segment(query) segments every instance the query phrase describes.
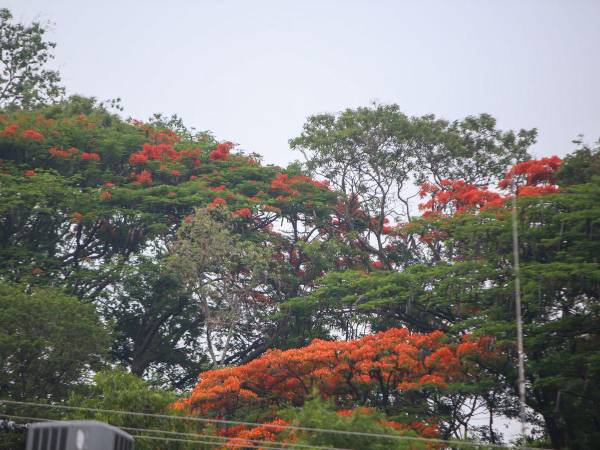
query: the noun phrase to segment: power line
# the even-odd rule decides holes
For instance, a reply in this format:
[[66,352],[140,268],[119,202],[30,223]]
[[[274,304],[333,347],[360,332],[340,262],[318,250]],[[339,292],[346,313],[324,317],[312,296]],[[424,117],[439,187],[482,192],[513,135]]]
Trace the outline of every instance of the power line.
[[[148,429],[132,428],[119,426],[122,430],[145,432],[161,433],[173,435],[196,437],[201,437],[220,440],[219,444],[233,445],[231,441],[249,442],[259,444],[282,444],[282,442],[263,440],[235,437],[229,437],[214,435],[167,431],[168,430]],[[348,450],[348,449],[328,447],[290,443],[285,443],[285,448],[299,448],[337,450]],[[264,449],[268,447],[260,447]]]
[[239,444],[232,444],[221,442],[208,441],[177,438],[169,438],[153,436],[143,435],[132,435],[135,439],[139,439],[156,440],[165,441],[192,443],[214,445],[226,445],[230,447],[235,447],[252,448],[270,450],[286,450],[286,447],[274,447],[258,446]]
[[[249,447],[246,444],[242,445],[231,441],[251,442],[257,444],[284,444],[286,449],[291,448],[302,448],[330,450],[350,450],[342,448],[308,445],[293,443],[285,443],[274,441],[252,439],[246,438],[232,437],[195,433],[180,432],[157,429],[127,427],[113,424],[107,423],[123,430],[147,433],[157,433],[203,438],[217,439],[221,440],[214,443],[232,446],[242,446]],[[49,422],[58,422],[65,421],[68,419],[52,419],[8,414],[4,414],[4,416],[20,420],[44,421]],[[270,448],[261,445],[260,448]]]
[[[285,448],[301,448],[331,450],[350,450],[348,449],[333,447],[328,447],[290,443],[285,443],[274,441],[251,439],[236,437],[227,437],[215,435],[190,433],[168,431],[164,430],[132,428],[119,426],[122,430],[145,432],[161,433],[174,435],[196,437],[201,437],[215,439],[220,439],[221,441],[216,443],[227,445],[234,445],[236,440],[242,442],[240,443],[249,442],[259,444],[284,444]],[[261,446],[260,448],[269,448]],[[230,442],[234,440],[234,444]],[[240,446],[239,444],[234,446]]]
[[[468,442],[461,441],[398,435],[392,435],[353,431],[317,428],[288,425],[264,424],[252,422],[184,416],[177,416],[162,414],[145,413],[129,411],[69,406],[65,405],[53,405],[41,403],[29,402],[10,400],[0,400],[0,403],[35,407],[52,408],[70,410],[79,410],[111,414],[128,415],[142,417],[152,417],[173,420],[186,420],[204,423],[211,423],[235,425],[242,425],[256,427],[313,432],[348,435],[379,438],[386,439],[435,443],[451,445],[482,447],[500,449],[505,449],[510,448],[499,444]],[[520,446],[518,447],[511,447],[516,450],[549,450],[547,449],[535,448]]]
[[[278,442],[247,439],[239,438],[234,438],[242,442],[235,443],[228,440],[214,441],[210,441],[195,439],[189,439],[170,437],[143,435],[145,434],[131,434],[132,437],[138,439],[146,439],[166,441],[172,441],[192,443],[199,443],[213,445],[224,445],[230,447],[257,448],[268,450],[284,450],[289,449],[291,444]],[[164,430],[146,429],[126,427],[118,427],[123,430],[139,432],[170,433],[189,435],[199,437],[211,437],[211,435],[205,435],[201,434],[169,432]],[[61,422],[66,419],[51,419],[23,416],[8,415],[15,419],[54,422]],[[350,450],[341,448],[307,446],[302,447],[310,448],[336,450]],[[247,442],[258,443],[278,444],[277,447],[261,445],[252,445]],[[214,436],[223,439],[229,439],[219,436]]]

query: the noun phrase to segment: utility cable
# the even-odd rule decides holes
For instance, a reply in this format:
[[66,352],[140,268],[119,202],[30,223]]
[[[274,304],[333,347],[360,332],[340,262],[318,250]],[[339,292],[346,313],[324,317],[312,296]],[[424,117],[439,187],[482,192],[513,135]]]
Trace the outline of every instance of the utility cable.
[[[117,427],[122,430],[143,433],[159,433],[180,436],[185,436],[201,438],[218,439],[220,441],[212,441],[216,444],[240,447],[238,446],[250,447],[246,444],[240,444],[248,442],[255,444],[269,444],[284,445],[284,449],[297,448],[304,448],[322,450],[350,450],[345,448],[329,447],[291,443],[285,443],[274,441],[261,440],[235,437],[230,437],[197,433],[178,432],[158,429],[154,429],[127,427],[111,424],[107,422],[110,425]],[[61,422],[69,420],[67,419],[53,419],[7,414],[3,414],[4,416],[19,420],[54,422]],[[268,449],[274,447],[265,447],[261,445],[253,448],[263,448]],[[230,441],[242,441],[236,443]],[[131,435],[135,437],[140,435]],[[201,442],[195,440],[193,442]]]
[[[217,423],[233,425],[240,425],[278,429],[284,429],[311,432],[315,432],[348,435],[405,441],[411,441],[435,443],[453,445],[491,448],[498,449],[507,449],[508,447],[498,444],[469,442],[410,436],[394,435],[342,430],[306,427],[289,425],[264,424],[252,422],[218,419],[212,419],[197,417],[177,416],[118,410],[112,410],[96,408],[79,407],[63,405],[53,405],[41,403],[10,400],[0,400],[0,404],[8,404],[70,410],[80,410],[111,414],[128,415],[142,417],[151,417],[174,420],[186,420],[204,423]],[[516,450],[550,450],[530,447],[518,446],[520,447],[511,447]]]

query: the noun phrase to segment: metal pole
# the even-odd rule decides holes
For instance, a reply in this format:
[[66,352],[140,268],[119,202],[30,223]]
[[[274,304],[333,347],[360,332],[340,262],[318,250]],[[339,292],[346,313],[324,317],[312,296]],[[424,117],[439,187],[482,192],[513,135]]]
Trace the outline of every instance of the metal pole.
[[512,189],[513,193],[512,202],[512,228],[513,254],[514,262],[513,266],[515,281],[515,302],[517,329],[518,372],[518,386],[520,406],[520,411],[521,433],[524,439],[526,431],[526,400],[525,381],[524,360],[523,337],[522,312],[521,302],[520,279],[519,251],[518,236],[517,205],[517,188],[515,182],[515,176],[513,173],[512,182]]

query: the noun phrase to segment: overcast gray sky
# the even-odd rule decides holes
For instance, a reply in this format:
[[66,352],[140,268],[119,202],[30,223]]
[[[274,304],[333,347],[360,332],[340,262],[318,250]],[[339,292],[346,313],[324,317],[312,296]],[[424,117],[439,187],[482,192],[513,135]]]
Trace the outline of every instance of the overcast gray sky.
[[126,114],[143,119],[156,112],[181,115],[189,125],[213,131],[217,138],[233,140],[246,150],[263,154],[266,162],[281,164],[300,158],[286,142],[298,134],[307,115],[366,105],[372,100],[398,104],[409,115],[434,114],[451,120],[483,112],[496,116],[502,129],[539,128],[539,142],[533,150],[538,155],[565,154],[574,148],[570,141],[582,132],[590,142],[600,138],[600,0],[478,1],[425,1],[189,0],[135,0],[2,0],[19,21],[48,20],[55,23],[50,38],[57,42],[55,65],[60,69],[68,92],[95,96],[100,99],[122,97]]

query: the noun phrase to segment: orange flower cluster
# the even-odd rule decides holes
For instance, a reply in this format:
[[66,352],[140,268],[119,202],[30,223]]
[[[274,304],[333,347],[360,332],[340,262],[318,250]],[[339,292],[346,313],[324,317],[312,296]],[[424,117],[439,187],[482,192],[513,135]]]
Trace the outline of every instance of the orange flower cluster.
[[439,331],[426,334],[412,333],[403,328],[396,328],[351,341],[333,341],[315,340],[307,347],[283,351],[273,350],[242,366],[206,371],[199,376],[200,381],[189,397],[180,400],[174,407],[193,413],[227,415],[244,406],[255,406],[277,405],[290,402],[300,406],[315,387],[324,397],[334,399],[337,404],[355,404],[367,401],[376,402],[384,396],[397,399],[403,391],[420,387],[425,384],[445,387],[448,383],[462,379],[465,373],[461,356],[484,352],[485,347],[470,338],[468,346],[458,347],[445,344],[445,335]]
[[[520,175],[525,178],[524,187],[542,187],[541,193],[545,193],[550,191],[555,192],[558,190],[555,186],[557,182],[556,176],[563,161],[557,156],[540,158],[539,160],[530,160],[517,164],[510,169],[504,178],[499,184],[499,188],[509,188],[514,178]],[[523,189],[520,189],[518,194],[523,195]],[[534,190],[529,189],[527,192],[531,194]]]
[[252,215],[252,210],[249,208],[241,208],[233,212],[234,216],[245,218],[247,219],[251,217]]
[[[290,423],[282,419],[275,419],[275,420],[267,422],[260,426],[249,428],[243,425],[236,425],[223,429],[222,436],[229,437],[228,441],[224,444],[224,448],[241,448],[246,446],[251,447],[255,447],[255,440],[275,442],[283,442],[280,438],[280,434],[285,430],[270,426],[268,425],[281,426],[289,426]],[[285,442],[291,442],[295,439],[294,432],[285,437]]]
[[27,129],[22,132],[22,138],[27,139],[39,142],[43,140],[44,140],[44,136],[41,133],[36,130],[32,129]]
[[80,156],[82,160],[91,160],[100,161],[100,157],[99,154],[92,152],[82,152]]
[[180,141],[181,139],[174,131],[167,129],[162,129],[158,130],[151,125],[145,123],[141,121],[136,119],[132,119],[131,124],[139,128],[144,131],[146,135],[152,142],[159,143],[174,144]]
[[290,178],[288,174],[279,173],[272,181],[270,186],[271,190],[277,191],[281,191],[285,192],[289,194],[293,194],[295,190],[294,187],[302,183],[309,184],[322,189],[325,189],[329,187],[329,183],[325,181],[320,182],[312,179],[312,178],[302,175],[294,176]]
[[215,208],[219,206],[223,206],[227,204],[226,200],[221,197],[217,197],[212,201],[208,204],[209,209],[210,208]]
[[209,158],[212,160],[221,160],[225,161],[229,159],[230,151],[233,147],[233,143],[228,141],[223,143],[218,144],[215,150],[212,150],[209,154]]
[[419,209],[425,211],[424,215],[445,213],[456,214],[475,209],[483,209],[495,206],[501,206],[504,200],[503,196],[484,187],[478,187],[467,183],[461,180],[451,180],[443,179],[439,185],[428,183],[423,183],[419,194],[421,198],[430,195],[430,200],[419,205]]
[[[444,179],[438,184],[422,183],[420,193],[421,198],[430,195],[429,201],[419,204],[419,209],[424,212],[424,217],[434,214],[438,215],[443,214],[451,215],[476,210],[483,210],[493,207],[501,207],[510,196],[491,191],[484,187],[480,187],[469,184],[462,180],[450,180]],[[499,189],[509,189],[514,179],[517,186],[517,195],[521,197],[534,196],[558,192],[559,190],[556,177],[562,162],[558,156],[553,156],[519,163],[512,167],[498,185]]]
[[17,124],[9,124],[9,125],[5,127],[5,128],[0,134],[1,135],[6,137],[11,136],[17,132],[18,126]]
[[413,430],[417,432],[420,436],[428,438],[439,438],[438,429],[437,424],[430,424],[420,421],[416,421],[409,424],[405,424],[393,421],[383,421],[382,423],[385,425],[400,431],[409,430]]
[[148,185],[152,184],[152,176],[151,172],[147,170],[144,170],[138,174],[133,174],[135,182],[135,183]]
[[56,157],[65,158],[69,157],[72,153],[68,151],[59,149],[55,147],[51,147],[48,151],[51,155]]

